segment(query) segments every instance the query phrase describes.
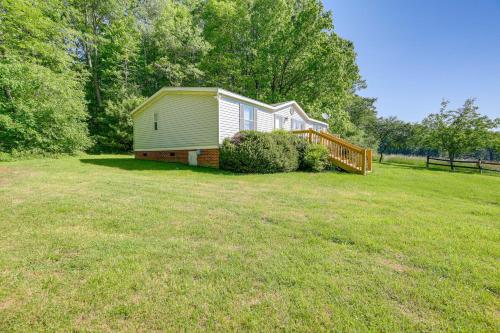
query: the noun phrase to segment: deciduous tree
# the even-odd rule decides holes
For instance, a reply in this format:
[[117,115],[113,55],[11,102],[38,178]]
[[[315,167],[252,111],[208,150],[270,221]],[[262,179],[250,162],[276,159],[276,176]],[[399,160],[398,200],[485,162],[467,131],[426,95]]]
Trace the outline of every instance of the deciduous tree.
[[448,109],[449,101],[442,101],[440,112],[435,114],[431,114],[424,119],[423,123],[427,130],[426,144],[430,147],[434,147],[447,154],[451,161],[455,160],[458,156],[485,148],[489,135],[488,131],[494,127],[495,123],[487,117],[478,113],[478,108],[474,103],[474,99],[467,99],[462,107],[455,110]]
[[66,19],[67,12],[61,1],[55,0],[34,1],[20,0],[0,0],[0,150],[7,152],[22,151],[60,153],[73,153],[87,148],[90,144],[86,123],[87,115],[83,90],[83,78],[74,68],[74,61],[67,49],[74,48],[73,39],[74,33]]

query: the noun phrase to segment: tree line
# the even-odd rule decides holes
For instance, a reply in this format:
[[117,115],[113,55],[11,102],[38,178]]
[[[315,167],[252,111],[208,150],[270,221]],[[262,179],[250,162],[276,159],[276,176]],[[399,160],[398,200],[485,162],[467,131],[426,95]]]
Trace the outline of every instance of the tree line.
[[270,103],[293,99],[299,101],[312,116],[320,118],[323,112],[331,115],[333,131],[345,133],[356,128],[345,109],[355,97],[360,80],[353,44],[334,33],[332,15],[316,0],[55,0],[0,0],[0,152],[35,151],[54,153],[69,153],[81,150],[108,151],[128,151],[132,146],[131,110],[163,86],[218,86]]
[[[358,92],[367,86],[360,76],[353,44],[335,33],[331,12],[325,10],[320,0],[0,0],[0,152],[11,154],[22,152],[55,154],[82,151],[104,152],[132,150],[132,127],[130,112],[146,98],[164,86],[217,86],[270,103],[297,100],[311,116],[320,119],[327,113],[330,130],[360,144],[377,148],[379,152],[413,153],[444,152],[443,147],[435,144],[446,140],[430,133],[442,133],[449,118],[430,118],[420,124],[408,124],[393,118],[377,118],[374,98],[361,97]],[[458,154],[486,145],[476,140],[476,147],[460,148]],[[488,121],[481,131],[491,133],[493,121]]]
[[379,154],[379,161],[382,161],[384,154],[426,155],[431,156],[446,156],[452,161],[459,157],[466,158],[477,158],[489,160],[500,160],[500,132],[496,131],[500,123],[500,119],[490,119],[486,116],[480,114],[473,98],[466,100],[461,108],[449,109],[449,101],[443,100],[439,112],[430,114],[420,122],[414,123],[403,122],[395,117],[379,118],[375,119],[367,128],[375,147]]

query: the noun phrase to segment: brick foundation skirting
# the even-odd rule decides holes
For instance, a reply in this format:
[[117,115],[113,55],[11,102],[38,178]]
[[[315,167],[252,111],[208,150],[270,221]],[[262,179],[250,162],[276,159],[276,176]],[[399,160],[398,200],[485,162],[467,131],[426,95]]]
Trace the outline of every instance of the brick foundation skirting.
[[[135,151],[135,158],[145,160],[152,160],[170,162],[175,162],[179,163],[188,164],[188,152],[194,150],[171,150],[169,151]],[[198,157],[198,166],[207,166],[217,168],[219,168],[219,149],[201,149],[201,153]]]

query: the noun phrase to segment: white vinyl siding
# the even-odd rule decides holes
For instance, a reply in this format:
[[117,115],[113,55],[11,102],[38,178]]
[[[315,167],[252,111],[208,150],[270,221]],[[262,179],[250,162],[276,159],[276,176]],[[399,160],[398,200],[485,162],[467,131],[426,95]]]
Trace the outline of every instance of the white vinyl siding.
[[231,137],[240,130],[240,104],[248,105],[254,107],[256,122],[256,130],[264,132],[271,132],[274,128],[273,120],[275,115],[270,111],[265,110],[250,103],[241,103],[237,100],[226,97],[221,97],[219,100],[219,142],[222,143],[225,138]]
[[282,116],[283,118],[283,129],[289,131],[291,128],[291,123],[290,119],[291,119],[290,111],[290,107],[286,108],[285,108],[276,112],[275,115]]
[[267,132],[271,132],[274,128],[273,119],[274,121],[274,114],[270,111],[265,110],[261,108],[256,108],[257,120],[257,129],[258,131]]
[[291,112],[292,107],[287,107],[282,110],[276,111],[275,115],[280,116],[282,116],[284,120],[283,125],[283,129],[288,131],[292,130],[296,130],[291,126],[296,122],[301,122],[305,125],[303,125],[304,129],[312,128],[312,124],[311,124],[300,114],[296,111],[294,110],[291,114],[290,110]]
[[[155,149],[185,147],[218,146],[218,140],[217,134],[218,130],[218,105],[217,100],[214,95],[180,94],[166,94],[154,101],[143,110],[133,116],[134,126],[134,150],[149,149]],[[157,122],[157,130],[155,130],[155,119]]]
[[219,141],[221,144],[223,140],[228,137],[231,137],[239,131],[240,125],[240,119],[239,102],[232,99],[222,97],[219,100]]
[[[275,129],[275,117],[279,118],[284,130],[291,130],[292,119],[304,121],[306,129],[318,125],[318,123],[306,120],[302,113],[296,111],[291,114],[290,110],[295,107],[289,105],[277,110],[271,106],[267,106],[262,103],[235,96],[230,96],[214,91],[187,91],[176,90],[161,92],[133,114],[134,130],[134,149],[139,150],[199,149],[218,147],[226,137],[231,137],[240,130],[240,104],[250,105],[254,113],[254,125],[258,131],[269,132]],[[323,125],[323,129],[328,128]]]

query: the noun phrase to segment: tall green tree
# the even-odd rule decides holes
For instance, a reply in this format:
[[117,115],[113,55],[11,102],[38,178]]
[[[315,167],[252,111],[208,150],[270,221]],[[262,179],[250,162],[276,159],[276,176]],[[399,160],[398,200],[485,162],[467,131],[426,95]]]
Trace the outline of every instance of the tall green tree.
[[447,154],[451,161],[464,154],[473,152],[481,149],[486,146],[489,136],[489,130],[495,127],[495,122],[486,117],[478,113],[478,108],[474,103],[474,99],[467,99],[462,107],[455,110],[448,109],[449,101],[442,101],[440,112],[435,114],[431,114],[424,119],[423,123],[427,129],[427,135],[426,142],[429,147],[434,147],[443,153]]
[[410,136],[410,131],[411,125],[400,120],[393,116],[388,118],[381,117],[372,125],[370,130],[371,134],[375,139],[377,143],[377,151],[379,155],[379,162],[382,162],[384,153],[397,151],[404,148]]
[[353,126],[345,109],[355,84],[359,79],[358,68],[355,61],[355,54],[352,43],[341,38],[334,33],[331,13],[324,10],[320,1],[314,0],[208,0],[203,10],[204,36],[212,47],[204,61],[202,68],[206,73],[206,82],[215,86],[221,86],[246,95],[272,103],[294,99],[303,105],[306,111],[314,117],[321,117],[322,113],[330,114],[330,125],[334,132],[345,133]]
[[208,46],[201,36],[201,27],[193,19],[192,11],[196,3],[186,4],[180,1],[168,0],[71,0],[70,5],[73,10],[73,26],[79,33],[77,41],[79,46],[76,53],[84,67],[90,73],[86,88],[90,117],[89,125],[91,134],[96,143],[95,150],[130,150],[132,146],[132,131],[130,113],[145,97],[151,95],[164,86],[195,85],[203,85],[202,79],[203,74],[198,65]]
[[142,96],[140,87],[137,83],[139,70],[140,34],[138,30],[135,16],[133,12],[139,3],[134,0],[71,0],[67,5],[71,10],[71,20],[73,28],[78,32],[76,40],[78,48],[74,51],[84,70],[90,74],[86,83],[86,95],[90,115],[89,124],[90,133],[94,139],[97,150],[129,150],[131,146],[131,130],[128,107],[132,107],[140,102]]
[[192,10],[194,3],[189,6],[180,1],[165,0],[163,1],[146,1],[147,5],[141,12],[140,27],[142,34],[142,47],[140,55],[140,62],[142,66],[141,78],[143,83],[143,92],[147,95],[151,95],[164,86],[181,86],[204,85],[203,72],[200,68],[201,61],[210,47],[202,35],[201,23],[194,20]]
[[377,122],[377,113],[375,105],[377,98],[372,98],[364,97],[354,94],[351,98],[345,110],[347,111],[350,121],[353,125],[351,130],[344,134],[350,140],[364,146],[375,147],[377,142],[374,136],[372,136],[370,131]]
[[75,71],[73,59],[67,50],[75,47],[73,42],[74,33],[66,19],[68,13],[61,0],[0,0],[0,150],[7,152],[23,151],[59,153],[73,153],[87,148],[90,144],[86,122],[87,116],[82,85],[82,77]]
[[[500,132],[498,131],[490,131],[486,139],[485,149],[486,153],[486,159],[491,160],[491,161],[496,160],[496,161],[500,160]],[[494,121],[496,122],[496,126],[500,126],[500,119],[498,118]]]

